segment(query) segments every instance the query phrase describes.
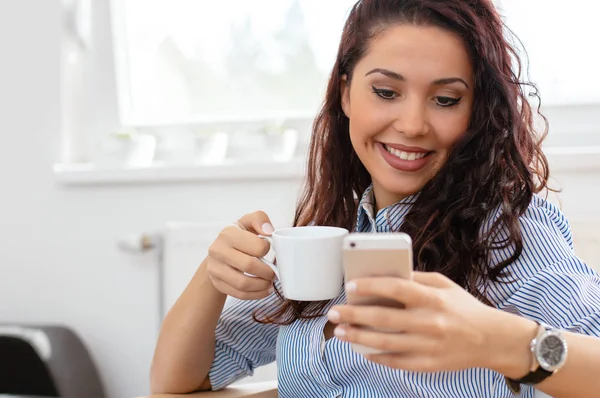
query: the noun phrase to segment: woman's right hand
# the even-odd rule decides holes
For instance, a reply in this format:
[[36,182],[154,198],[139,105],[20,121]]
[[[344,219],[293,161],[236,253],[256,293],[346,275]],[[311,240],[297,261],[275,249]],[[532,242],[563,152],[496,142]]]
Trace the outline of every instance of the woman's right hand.
[[[206,266],[210,280],[217,290],[227,295],[244,300],[253,300],[265,298],[272,293],[272,282],[275,275],[273,271],[258,259],[269,253],[269,243],[256,235],[271,235],[273,228],[269,218],[263,211],[257,211],[241,218],[236,224],[224,228],[209,248]],[[243,273],[254,275],[250,276]]]

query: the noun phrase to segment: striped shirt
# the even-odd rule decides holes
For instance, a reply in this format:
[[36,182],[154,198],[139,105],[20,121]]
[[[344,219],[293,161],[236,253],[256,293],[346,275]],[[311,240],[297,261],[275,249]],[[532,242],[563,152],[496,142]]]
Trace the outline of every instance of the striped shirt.
[[[218,390],[252,373],[256,367],[277,361],[279,397],[413,397],[417,398],[426,397],[513,397],[502,375],[491,370],[476,368],[452,372],[420,373],[388,368],[368,361],[352,350],[350,344],[334,337],[325,341],[323,330],[328,320],[326,316],[308,320],[301,319],[288,326],[265,325],[254,322],[251,315],[256,308],[272,310],[281,305],[278,296],[272,295],[262,300],[252,301],[232,300],[222,313],[216,331],[216,348],[214,360],[209,374],[213,389]],[[569,225],[563,214],[553,205],[536,195],[520,221],[523,238],[523,254],[508,268],[516,278],[514,282],[489,285],[485,294],[497,308],[565,330],[600,337],[600,276],[574,255]],[[359,232],[385,232],[398,229],[409,210],[414,197],[405,199],[374,214],[372,189],[368,189],[361,200],[356,228]],[[508,257],[511,253],[500,251],[492,253],[492,264]],[[342,288],[339,295],[329,306],[345,303],[345,296]],[[525,385],[520,396],[534,397],[534,389]],[[483,228],[488,228],[500,212],[495,212]]]

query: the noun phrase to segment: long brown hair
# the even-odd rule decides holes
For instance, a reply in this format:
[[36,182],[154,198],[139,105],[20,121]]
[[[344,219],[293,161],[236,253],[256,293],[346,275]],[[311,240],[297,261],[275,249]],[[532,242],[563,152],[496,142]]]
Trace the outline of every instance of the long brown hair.
[[[435,177],[425,185],[399,230],[409,234],[413,240],[416,270],[441,272],[485,303],[485,287],[490,282],[500,282],[509,276],[505,269],[520,256],[523,246],[519,218],[529,206],[533,195],[546,187],[549,173],[547,161],[541,149],[541,143],[547,132],[547,122],[543,134],[537,136],[533,127],[533,112],[525,92],[525,87],[533,87],[533,95],[538,96],[534,86],[520,81],[521,63],[516,50],[505,37],[508,32],[491,0],[360,0],[353,7],[346,22],[322,108],[313,125],[305,187],[296,211],[294,225],[299,226],[311,224],[343,227],[353,231],[359,198],[372,181],[353,148],[349,136],[349,120],[342,111],[340,82],[345,74],[350,80],[355,66],[364,55],[371,41],[387,28],[395,24],[410,24],[441,27],[457,34],[462,38],[470,54],[475,76],[475,98],[469,128],[452,150],[446,163]],[[283,300],[280,309],[271,314],[257,312],[254,319],[268,323],[289,324],[300,318],[320,317],[327,302],[300,302]],[[500,248],[512,250],[511,256],[492,266],[489,259],[491,252]],[[501,209],[500,216],[494,220],[488,219],[494,209]]]

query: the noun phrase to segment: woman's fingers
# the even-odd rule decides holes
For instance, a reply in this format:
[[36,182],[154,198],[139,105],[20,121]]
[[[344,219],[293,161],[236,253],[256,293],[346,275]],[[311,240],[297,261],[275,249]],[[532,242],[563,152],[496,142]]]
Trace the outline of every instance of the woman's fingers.
[[213,285],[224,294],[243,299],[258,299],[266,297],[271,293],[272,281],[275,275],[272,269],[258,260],[270,251],[270,244],[266,239],[262,239],[256,235],[272,235],[273,228],[269,218],[264,212],[258,211],[244,216],[238,221],[222,230],[209,248],[206,266]]
[[270,244],[264,239],[260,238],[255,234],[232,225],[225,228],[221,231],[215,243],[221,242],[241,252],[253,257],[263,257],[270,251]]
[[357,306],[346,305],[333,307],[328,313],[328,317],[331,322],[341,324],[347,324],[367,326],[392,331],[405,331],[408,326],[408,321],[412,319],[404,312],[391,308],[372,306]]
[[439,335],[444,323],[441,315],[432,312],[426,309],[402,309],[386,307],[370,306],[361,306],[344,305],[332,307],[328,314],[329,320],[334,323],[341,324],[347,324],[355,326],[365,326],[369,328],[378,329],[388,331],[414,333],[434,335]]
[[271,268],[264,264],[258,259],[231,246],[224,242],[218,240],[213,243],[209,249],[209,255],[220,263],[228,265],[238,270],[255,276],[268,281],[272,281],[275,275]]
[[414,281],[395,277],[375,277],[373,278],[364,278],[353,280],[346,285],[347,293],[349,298],[353,295],[388,298],[402,303],[408,307],[418,307],[441,308],[444,304],[444,300],[440,293],[440,289],[430,287]]
[[245,274],[241,271],[227,264],[216,261],[210,264],[210,274],[218,279],[227,283],[227,284],[240,291],[251,292],[256,292],[268,290],[272,285],[272,281],[258,277],[250,276]]
[[232,286],[227,282],[221,279],[214,275],[210,276],[212,282],[216,289],[229,296],[243,300],[258,300],[267,297],[272,294],[271,288],[266,289],[258,291],[246,291],[238,289]]
[[435,352],[436,346],[435,340],[423,335],[409,333],[385,332],[353,326],[340,325],[335,330],[335,334],[338,339],[380,350],[386,353],[398,353],[402,354],[411,353],[418,353],[421,355],[429,355]]
[[240,228],[247,231],[251,231],[257,234],[266,235],[271,235],[274,231],[271,221],[267,214],[263,211],[255,211],[257,212],[250,213],[243,216],[237,223]]
[[[269,289],[272,284],[272,279],[273,271],[257,259],[240,252],[225,245],[221,247],[218,242],[215,242],[209,251],[210,260],[208,264],[208,273],[212,275],[238,290],[250,292],[256,292]],[[251,274],[246,276],[245,272]]]

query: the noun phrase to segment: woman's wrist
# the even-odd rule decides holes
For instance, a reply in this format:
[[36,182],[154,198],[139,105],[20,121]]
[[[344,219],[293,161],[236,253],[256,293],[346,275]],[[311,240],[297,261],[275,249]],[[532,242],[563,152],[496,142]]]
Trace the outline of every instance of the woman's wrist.
[[222,301],[224,302],[227,297],[227,295],[218,290],[214,285],[209,275],[207,267],[207,260],[205,259],[198,268],[192,282],[196,285],[198,291],[202,291],[205,294],[210,294],[210,296],[215,298],[218,301]]
[[494,310],[496,313],[494,317],[495,321],[488,323],[488,349],[486,355],[488,364],[486,367],[512,379],[518,379],[523,377],[529,373],[532,365],[532,354],[530,348],[530,344],[533,338],[537,335],[538,327],[537,323],[522,317],[499,310]]

